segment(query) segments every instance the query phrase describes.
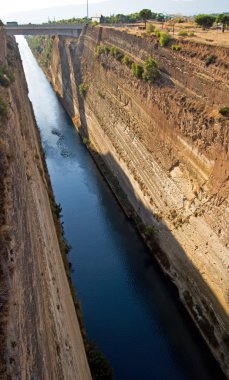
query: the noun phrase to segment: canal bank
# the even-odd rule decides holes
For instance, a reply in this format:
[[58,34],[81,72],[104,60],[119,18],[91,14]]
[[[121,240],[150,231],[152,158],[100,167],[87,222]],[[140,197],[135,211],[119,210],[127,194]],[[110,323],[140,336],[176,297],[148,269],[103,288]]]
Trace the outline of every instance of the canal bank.
[[21,40],[19,45],[29,89],[29,96],[32,101],[36,118],[41,134],[49,171],[57,202],[62,204],[65,234],[72,247],[70,258],[73,270],[72,277],[81,301],[86,327],[90,338],[96,341],[100,349],[104,351],[114,369],[117,379],[190,379],[196,378],[207,379],[220,378],[221,374],[208,351],[184,311],[177,297],[167,282],[154,266],[147,250],[131,225],[118,206],[111,193],[80,140],[71,122],[58,102],[51,88],[28,48],[25,40]]
[[80,379],[84,378],[90,380],[91,376],[80,331],[58,242],[50,201],[50,184],[41,146],[39,133],[35,123],[33,110],[28,97],[28,89],[18,49],[14,39],[6,37],[3,27],[0,27],[0,376],[1,380],[12,379]]

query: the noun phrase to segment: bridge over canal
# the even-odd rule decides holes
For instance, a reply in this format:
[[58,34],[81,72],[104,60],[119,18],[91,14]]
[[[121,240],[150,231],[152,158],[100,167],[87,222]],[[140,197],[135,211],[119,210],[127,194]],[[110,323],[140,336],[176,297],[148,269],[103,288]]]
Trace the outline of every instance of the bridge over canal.
[[43,25],[33,24],[19,25],[15,24],[17,25],[5,25],[4,27],[6,31],[7,35],[47,35],[52,36],[56,35],[74,37],[79,37],[80,34],[84,26],[79,24],[61,24]]

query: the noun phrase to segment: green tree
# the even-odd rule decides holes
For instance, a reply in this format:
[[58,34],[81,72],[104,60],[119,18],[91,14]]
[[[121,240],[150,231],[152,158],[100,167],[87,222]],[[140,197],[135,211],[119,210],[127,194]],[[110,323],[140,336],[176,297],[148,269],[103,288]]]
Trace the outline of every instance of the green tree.
[[124,23],[128,22],[128,16],[127,16],[123,14],[117,14],[115,17],[115,23]]
[[139,13],[140,18],[145,22],[145,27],[146,29],[146,24],[147,20],[152,18],[152,13],[150,9],[142,9]]
[[204,14],[200,14],[195,17],[195,21],[198,25],[202,26],[203,29],[207,29],[211,28],[215,21],[216,21],[216,17],[211,15]]
[[135,13],[128,15],[128,22],[133,23],[133,22],[137,22],[139,19],[139,13]]
[[164,22],[165,18],[165,16],[163,14],[159,13],[158,15],[157,13],[156,19],[160,22]]
[[219,16],[218,14],[217,20],[216,18],[217,23],[221,23],[222,25],[222,32],[226,31],[225,30],[225,27],[229,26],[229,14],[220,14]]

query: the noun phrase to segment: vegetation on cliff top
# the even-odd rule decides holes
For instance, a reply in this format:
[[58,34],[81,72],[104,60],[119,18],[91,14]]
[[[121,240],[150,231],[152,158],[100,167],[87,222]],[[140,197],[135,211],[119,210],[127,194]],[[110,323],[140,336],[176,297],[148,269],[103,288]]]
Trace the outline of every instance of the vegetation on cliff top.
[[218,15],[218,16],[216,20],[216,22],[222,24],[222,32],[224,32],[226,27],[229,27],[229,14],[222,14]]
[[201,28],[207,29],[211,27],[213,27],[212,26],[216,20],[216,16],[214,16],[206,14],[200,14],[195,17],[195,22],[199,25],[203,27]]
[[146,24],[147,20],[152,19],[153,15],[151,10],[149,9],[142,9],[139,13],[139,17],[143,20],[145,24],[145,28],[146,28]]
[[[100,24],[126,24],[130,23],[132,24],[137,23],[144,22],[146,28],[146,22],[152,20],[158,23],[162,23],[163,24],[169,20],[170,24],[166,26],[172,27],[174,33],[175,24],[182,24],[186,22],[190,22],[190,18],[185,16],[179,17],[172,15],[167,15],[160,13],[153,12],[151,9],[142,9],[141,11],[125,15],[126,14],[114,14],[110,16],[105,16],[101,15]],[[204,29],[209,29],[215,24],[221,25],[223,33],[229,26],[229,13],[224,13],[216,15],[206,14],[200,14],[195,17],[196,24],[200,26]],[[92,21],[92,18],[87,19],[87,17],[79,18],[74,17],[70,19],[63,19],[56,21],[49,21],[48,24],[88,24],[93,27],[99,24],[97,21]],[[152,30],[147,32],[152,34]],[[151,22],[152,28],[153,26]]]
[[[108,16],[103,16],[102,14],[100,22],[102,23],[111,24],[132,23],[140,22],[142,20],[154,20],[163,21],[165,17],[163,14],[159,13],[152,12],[150,9],[143,9],[139,12],[137,12],[125,15],[126,14],[119,14]],[[73,24],[85,24],[89,23],[93,24],[93,23],[90,18],[89,21],[86,17],[80,18],[76,18],[74,17],[70,19],[63,19],[56,21],[49,21],[49,23],[54,24],[60,23],[60,24],[64,23]]]
[[218,16],[206,14],[200,14],[195,17],[195,22],[199,25],[204,29],[208,29],[212,27],[214,23],[221,24],[222,26],[222,32],[224,32],[226,27],[228,27],[229,25],[229,14],[219,14]]

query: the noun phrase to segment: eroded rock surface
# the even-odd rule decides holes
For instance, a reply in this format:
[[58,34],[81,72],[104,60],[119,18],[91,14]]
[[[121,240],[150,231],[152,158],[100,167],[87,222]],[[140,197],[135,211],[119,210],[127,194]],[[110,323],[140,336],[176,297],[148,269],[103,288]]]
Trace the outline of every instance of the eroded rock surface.
[[6,40],[4,33],[1,29],[0,34],[0,65],[7,64],[14,77],[14,81],[7,87],[0,86],[0,94],[7,106],[7,116],[0,114],[0,274],[0,379],[7,379],[91,379],[79,326],[76,315],[72,298],[61,255],[50,205],[50,183],[44,160],[38,131],[36,127],[32,108],[28,96],[28,91],[18,50],[15,41],[11,39]]
[[[68,39],[55,38],[53,47],[51,65],[45,71],[69,114],[77,127],[99,153],[118,180],[135,210],[146,225],[154,225],[157,230],[157,240],[166,257],[155,251],[156,257],[179,289],[180,296],[224,371],[228,374],[228,336],[229,326],[228,317],[229,217],[229,124],[228,119],[219,113],[220,108],[229,104],[229,53],[228,49],[185,41],[178,41],[182,49],[177,53],[168,48],[158,47],[155,39],[137,37],[117,30],[106,28],[88,28],[82,35],[79,41]],[[96,56],[96,45],[116,47],[136,63],[142,64],[148,57],[153,56],[159,64],[162,76],[152,85],[135,78],[130,68],[107,53]],[[217,56],[216,63],[207,66],[205,58],[211,55]],[[86,89],[85,94],[80,93],[80,84],[84,84]]]

